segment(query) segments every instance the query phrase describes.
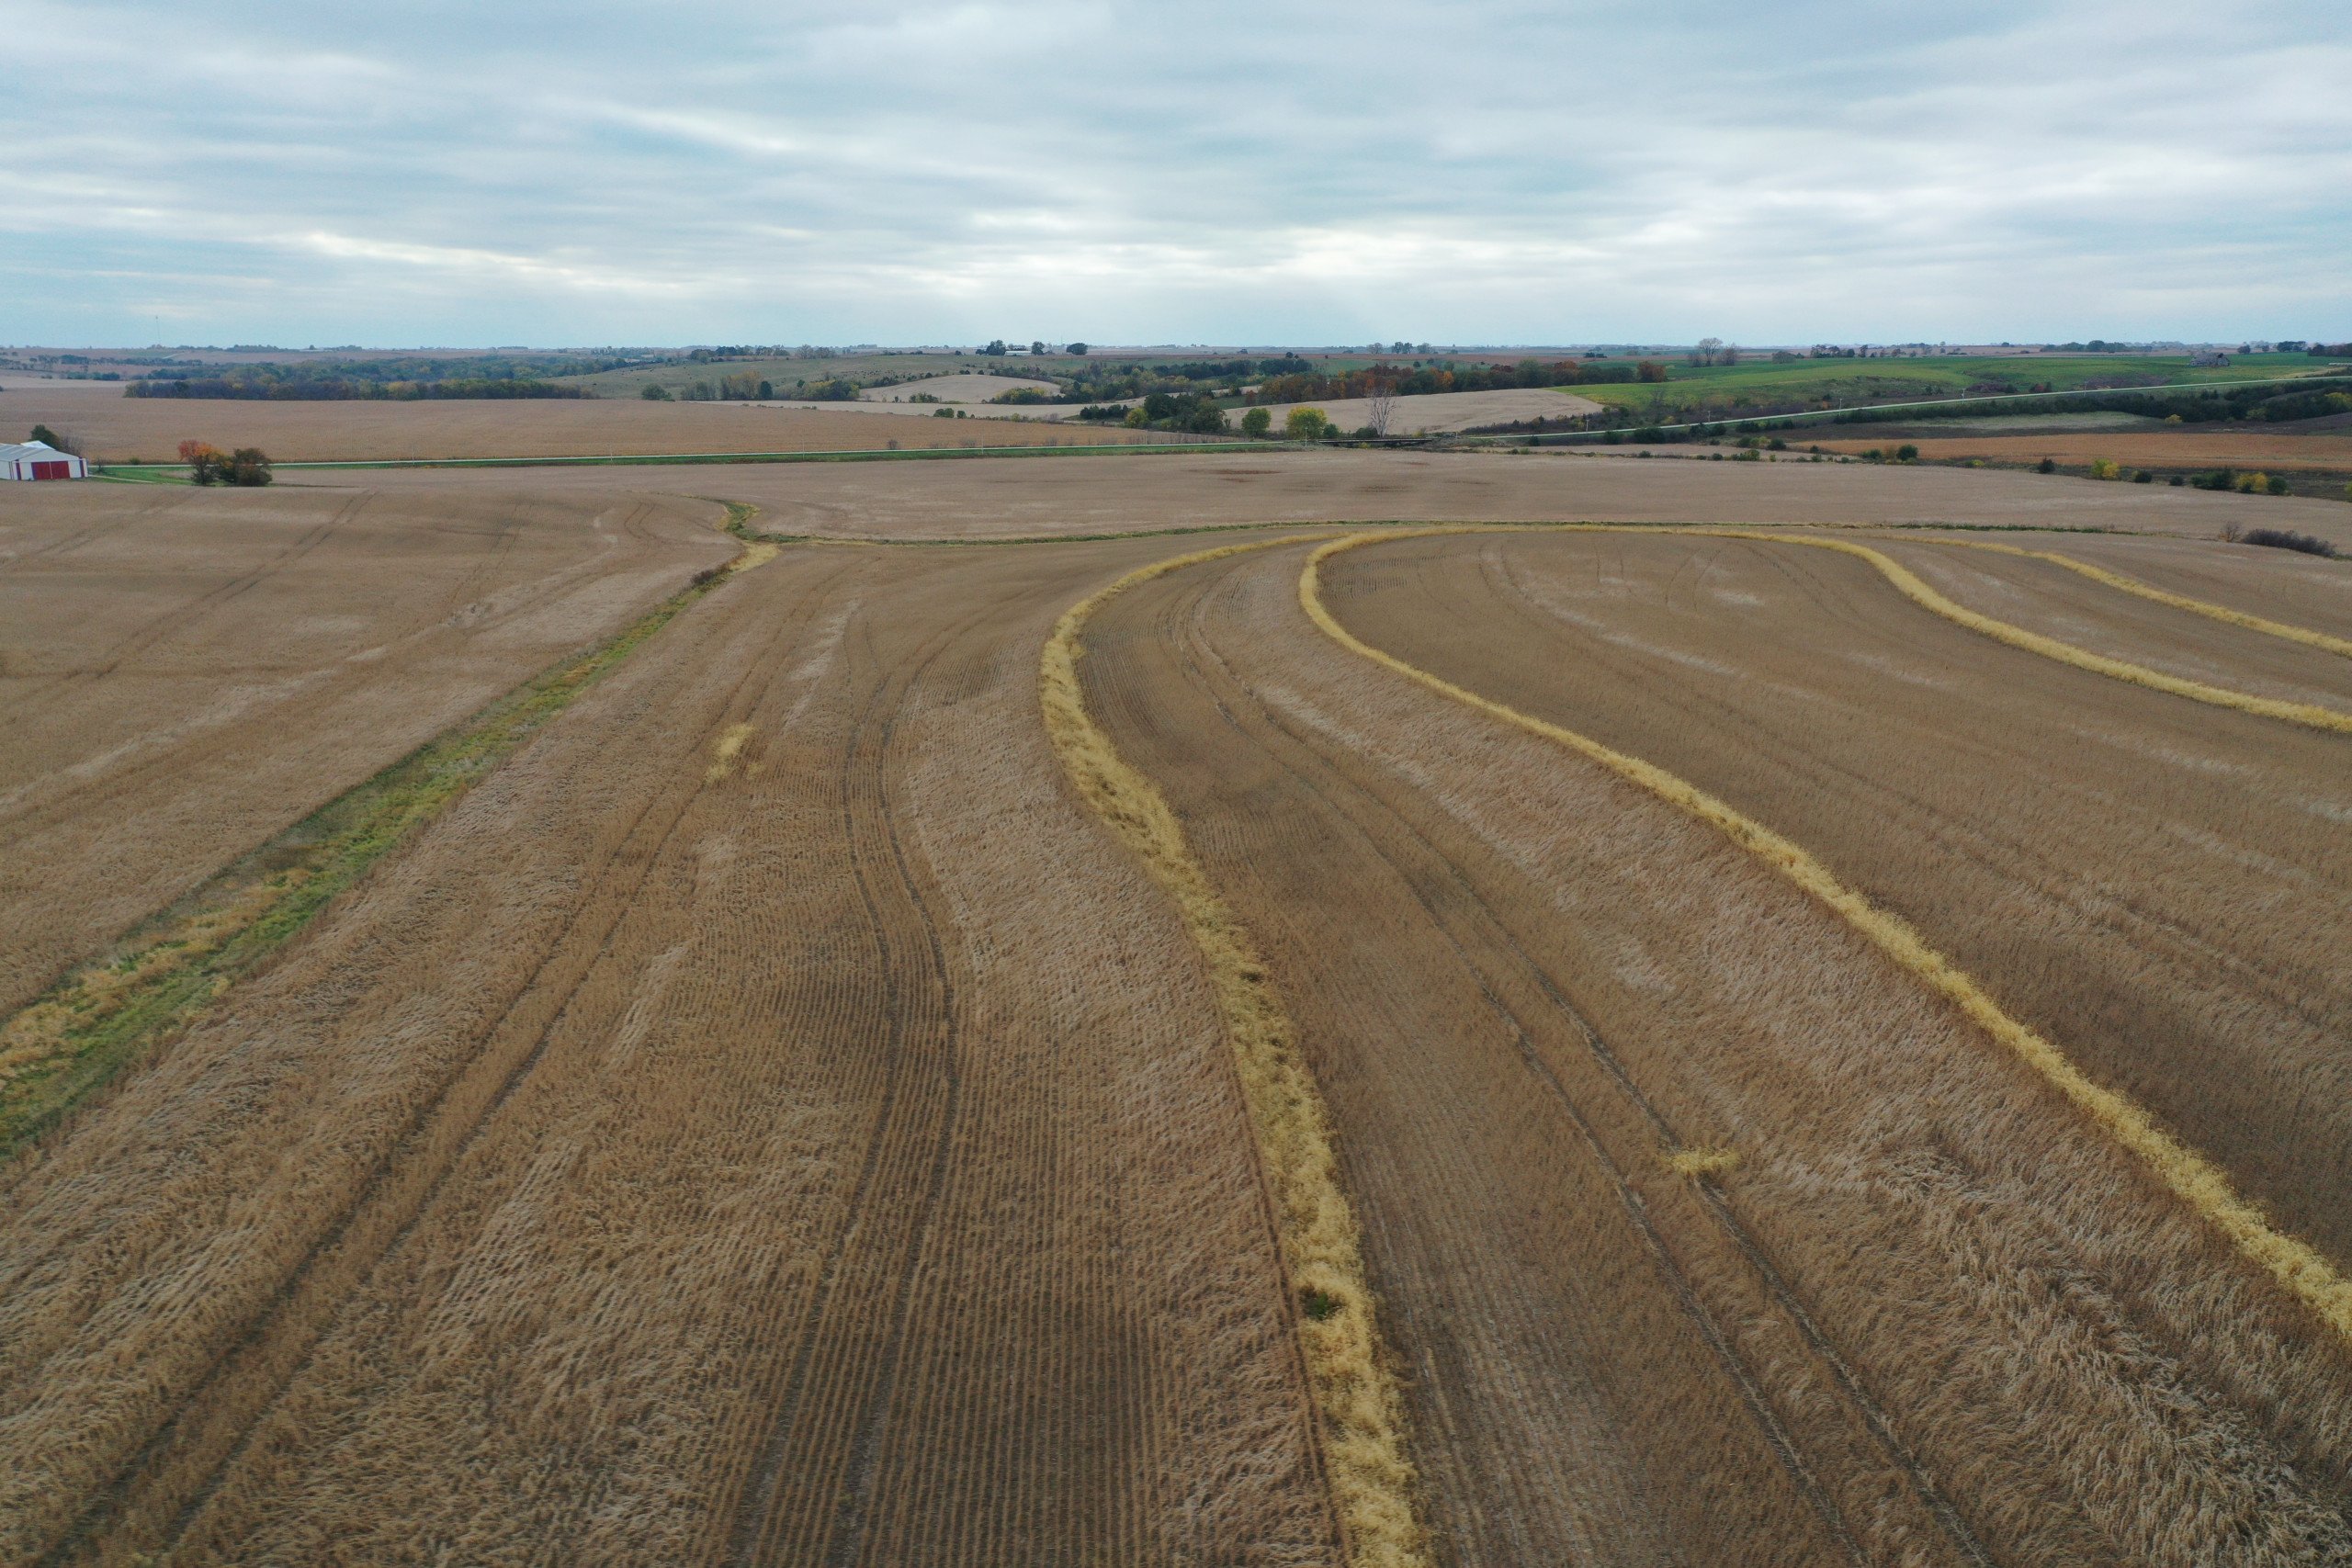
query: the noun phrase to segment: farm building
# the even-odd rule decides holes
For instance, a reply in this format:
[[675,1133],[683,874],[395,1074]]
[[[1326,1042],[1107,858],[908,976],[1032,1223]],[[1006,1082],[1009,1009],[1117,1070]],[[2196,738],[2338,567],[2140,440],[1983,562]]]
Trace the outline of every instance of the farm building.
[[82,457],[58,450],[42,442],[35,441],[17,445],[0,446],[0,479],[14,480],[34,480],[84,479],[87,477],[87,465]]

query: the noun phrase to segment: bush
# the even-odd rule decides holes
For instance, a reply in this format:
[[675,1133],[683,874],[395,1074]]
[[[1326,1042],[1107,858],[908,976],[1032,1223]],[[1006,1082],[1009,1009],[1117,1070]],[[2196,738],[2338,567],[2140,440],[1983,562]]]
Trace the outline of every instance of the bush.
[[2283,476],[2270,476],[2266,479],[2263,489],[2265,493],[2272,495],[2284,495],[2290,493],[2289,484]]
[[2154,477],[2153,473],[2149,470],[2143,468],[2135,471],[2132,477],[2132,482],[2139,484],[2149,484],[2153,482]]
[[2121,472],[2120,465],[2110,458],[2097,458],[2090,465],[2089,477],[2096,480],[2111,481],[2120,479]]
[[2045,456],[2036,466],[2036,471],[2044,474],[2051,474],[2056,471],[2057,466],[2053,458]]
[[644,400],[665,401],[673,400],[670,392],[663,387],[656,383],[649,383],[641,388],[639,397]]
[[191,482],[203,487],[220,483],[247,487],[266,486],[274,481],[269,459],[258,448],[244,447],[227,454],[203,442],[183,441],[179,448],[180,459],[189,465]]
[[1252,439],[1262,439],[1269,434],[1272,424],[1272,416],[1270,411],[1262,407],[1251,407],[1244,412],[1240,423],[1240,428],[1244,435]]
[[1919,456],[1919,449],[1916,445],[1905,444],[1895,448],[1894,457],[1897,461],[1905,462],[1916,462]]
[[2332,558],[2340,554],[2332,543],[2315,536],[2287,530],[2258,528],[2241,533],[2236,542],[2285,549]]

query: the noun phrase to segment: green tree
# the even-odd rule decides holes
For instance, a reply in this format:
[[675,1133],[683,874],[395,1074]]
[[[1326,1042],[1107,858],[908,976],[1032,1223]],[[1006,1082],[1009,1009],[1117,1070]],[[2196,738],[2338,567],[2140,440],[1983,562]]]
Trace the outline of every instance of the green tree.
[[1328,416],[1322,410],[1314,408],[1298,408],[1291,411],[1284,423],[1284,438],[1295,441],[1307,441],[1328,437],[1331,428]]
[[641,388],[639,396],[644,400],[665,401],[673,400],[668,389],[658,383],[649,382]]
[[1086,356],[1089,352],[1089,344],[1083,342],[1074,342],[1066,345],[1065,352],[1073,356]]
[[1245,412],[1242,417],[1240,426],[1242,433],[1250,439],[1263,439],[1269,433],[1272,423],[1271,411],[1263,407],[1251,407]]
[[985,356],[1001,356],[1006,355],[1007,347],[1005,341],[1000,338],[991,341],[981,352]]

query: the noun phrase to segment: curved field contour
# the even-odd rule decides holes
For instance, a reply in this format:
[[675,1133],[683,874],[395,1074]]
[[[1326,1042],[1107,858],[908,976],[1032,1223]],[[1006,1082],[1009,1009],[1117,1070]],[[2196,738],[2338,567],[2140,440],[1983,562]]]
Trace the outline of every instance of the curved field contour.
[[1301,1305],[1297,1329],[1324,1434],[1327,1471],[1352,1562],[1363,1568],[1416,1568],[1426,1562],[1410,1499],[1413,1474],[1404,1452],[1402,1404],[1378,1340],[1354,1218],[1333,1166],[1328,1117],[1257,948],[1188,849],[1175,816],[1156,786],[1125,761],[1087,711],[1077,670],[1086,622],[1099,607],[1129,589],[1174,570],[1306,538],[1290,536],[1179,555],[1128,573],[1070,608],[1058,621],[1041,658],[1040,694],[1047,731],[1080,797],[1144,863],[1150,876],[1172,899],[1208,970],[1232,1048],[1279,1219],[1280,1240]]
[[[1361,535],[1332,541],[1312,552],[1298,581],[1298,602],[1319,629],[1350,650],[1442,694],[1581,754],[1713,826],[1841,916],[1902,967],[1917,976],[2025,1062],[2145,1164],[2170,1189],[2303,1302],[2336,1332],[2352,1339],[2352,1284],[2310,1245],[2276,1229],[2213,1163],[2162,1129],[2138,1103],[2092,1080],[2054,1043],[2007,1013],[1973,979],[1929,946],[1906,922],[1878,908],[1800,846],[1671,773],[1443,680],[1353,636],[1331,615],[1319,592],[1320,565],[1333,555],[1383,539],[1480,530],[1432,529],[1408,536]],[[1903,569],[1872,550],[1806,539],[1865,558],[1893,580]],[[1688,532],[1751,538],[1786,537],[1744,530],[1692,529]],[[1990,620],[1952,606],[1955,619]]]

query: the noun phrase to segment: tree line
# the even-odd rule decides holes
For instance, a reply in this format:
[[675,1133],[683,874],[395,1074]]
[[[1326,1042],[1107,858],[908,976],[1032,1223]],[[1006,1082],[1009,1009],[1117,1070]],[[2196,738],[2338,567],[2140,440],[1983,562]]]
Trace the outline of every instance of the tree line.
[[1668,379],[1668,368],[1663,362],[1646,359],[1632,365],[1617,362],[1540,361],[1531,358],[1506,365],[1401,367],[1385,363],[1338,373],[1295,370],[1266,377],[1250,400],[1261,403],[1298,403],[1313,400],[1370,398],[1385,392],[1398,396],[1593,384],[1657,383]]

